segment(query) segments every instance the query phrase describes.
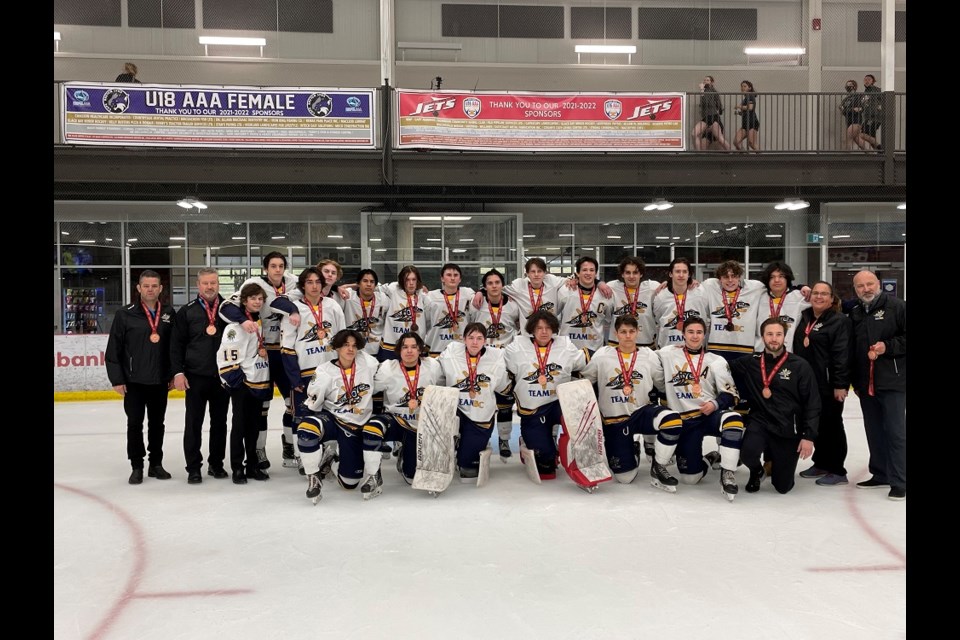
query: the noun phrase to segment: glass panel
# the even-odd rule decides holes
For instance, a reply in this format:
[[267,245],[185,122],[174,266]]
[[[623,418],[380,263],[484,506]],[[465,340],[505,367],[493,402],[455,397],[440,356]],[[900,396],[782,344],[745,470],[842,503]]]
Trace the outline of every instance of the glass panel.
[[[310,223],[310,264],[315,265],[322,259],[333,259],[340,263],[344,271],[344,281],[353,282],[362,262],[361,245],[361,226],[359,222],[333,222],[324,221]],[[347,276],[348,272],[352,275],[349,280]]]
[[548,271],[560,275],[566,275],[573,272],[574,256],[574,242],[573,225],[568,223],[525,223],[523,236],[524,244],[524,261],[530,258],[539,257],[545,260],[548,266]]
[[207,254],[209,250],[210,266],[221,269],[226,268],[244,268],[248,267],[247,238],[247,223],[221,222],[217,223],[187,223],[188,248],[188,264],[192,267],[191,271],[195,274],[196,268],[207,264]]
[[129,222],[127,226],[127,244],[130,249],[130,261],[132,266],[157,266],[162,265],[185,264],[185,252],[184,247],[186,243],[185,226],[184,222]]
[[250,223],[249,228],[251,251],[251,258],[256,257],[255,263],[259,264],[263,256],[274,251],[280,252],[287,258],[288,270],[294,273],[298,273],[307,266],[307,254],[308,232],[306,223],[271,222],[272,223]]
[[118,266],[122,263],[121,231],[120,222],[60,222],[60,261],[65,266],[110,265]]
[[736,260],[743,263],[745,259],[746,231],[742,222],[736,222],[728,223],[716,221],[700,225],[704,233],[700,238],[699,259],[701,270],[698,276],[705,278],[713,277],[714,271],[719,264],[727,260]]

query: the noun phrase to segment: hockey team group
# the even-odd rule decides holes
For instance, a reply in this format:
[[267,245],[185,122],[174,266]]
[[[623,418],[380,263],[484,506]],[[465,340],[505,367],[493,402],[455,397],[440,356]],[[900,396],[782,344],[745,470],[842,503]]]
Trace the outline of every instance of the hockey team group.
[[[766,266],[757,280],[746,279],[737,261],[720,263],[714,277],[697,283],[686,257],[671,261],[667,283],[643,279],[645,263],[635,256],[621,260],[616,282],[598,282],[598,261],[582,256],[569,278],[550,274],[542,258],[527,260],[524,276],[508,283],[497,269],[484,274],[478,291],[462,285],[462,268],[452,263],[442,266],[440,288],[428,290],[416,266],[403,266],[395,282],[381,283],[375,270],[362,269],[353,283],[343,283],[341,266],[331,259],[290,275],[284,255],[274,251],[263,258],[264,275],[250,278],[228,300],[220,296],[217,270],[199,269],[197,297],[177,311],[159,301],[162,288],[157,272],[140,273],[139,300],[116,313],[105,357],[110,382],[124,398],[131,485],[143,482],[144,456],[149,456],[147,476],[168,480],[162,449],[168,388],[186,392],[184,448],[189,484],[202,483],[201,428],[209,408],[208,475],[226,479],[227,407],[233,404],[229,449],[233,483],[269,479],[266,446],[268,408],[276,386],[284,399],[282,463],[306,477],[306,498],[318,503],[327,476],[370,499],[383,493],[382,464],[394,454],[398,474],[412,487],[439,495],[454,478],[483,487],[489,475],[495,422],[500,459],[508,461],[515,408],[520,421],[520,459],[533,483],[556,478],[558,464],[579,488],[593,493],[603,481],[634,482],[645,456],[652,486],[671,493],[718,470],[720,493],[731,502],[739,492],[735,471],[740,464],[750,469],[746,492],[757,492],[766,476],[781,494],[792,489],[799,459],[812,458],[813,465],[798,475],[826,486],[847,484],[843,404],[852,383],[864,409],[872,476],[857,487],[888,489],[891,500],[905,499],[905,303],[881,291],[876,275],[864,270],[853,279],[858,299],[846,315],[828,282],[796,288],[792,268],[779,260]],[[142,445],[145,416],[148,446]]]

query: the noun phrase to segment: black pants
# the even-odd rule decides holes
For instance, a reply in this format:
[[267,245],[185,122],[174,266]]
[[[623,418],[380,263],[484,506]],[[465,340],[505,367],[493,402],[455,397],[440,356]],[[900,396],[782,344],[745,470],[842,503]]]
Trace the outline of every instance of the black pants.
[[844,404],[835,400],[832,389],[826,394],[820,394],[822,407],[814,453],[812,457],[813,465],[818,468],[837,475],[847,475],[844,464],[848,449],[842,414]]
[[187,380],[190,386],[185,393],[185,426],[183,440],[183,446],[187,472],[200,472],[203,460],[201,451],[202,439],[202,429],[206,408],[209,402],[210,423],[207,465],[212,468],[222,468],[224,463],[227,433],[227,412],[229,404],[229,392],[223,388],[221,381],[217,376],[188,375]]
[[761,454],[764,454],[765,459],[772,462],[772,484],[777,491],[782,494],[789,492],[794,487],[796,469],[799,458],[798,448],[800,440],[797,436],[783,437],[772,433],[761,425],[749,424],[745,432],[740,453],[741,461],[752,471],[762,470]]
[[879,391],[875,397],[868,396],[865,392],[859,395],[870,456],[868,468],[874,478],[879,481],[888,482],[893,487],[906,488],[906,427],[905,423],[906,401],[906,393],[895,391]]
[[236,471],[244,469],[244,456],[248,470],[256,469],[258,462],[256,452],[257,441],[261,423],[266,419],[263,415],[263,401],[257,399],[245,386],[229,390],[233,406],[232,422],[230,433],[230,456],[231,470]]
[[149,462],[150,466],[161,465],[163,457],[162,447],[165,429],[164,420],[167,404],[167,396],[168,388],[166,384],[151,385],[132,383],[127,383],[124,399],[124,408],[127,418],[127,456],[133,469],[143,469],[146,452],[143,440],[143,426],[145,414],[147,418]]

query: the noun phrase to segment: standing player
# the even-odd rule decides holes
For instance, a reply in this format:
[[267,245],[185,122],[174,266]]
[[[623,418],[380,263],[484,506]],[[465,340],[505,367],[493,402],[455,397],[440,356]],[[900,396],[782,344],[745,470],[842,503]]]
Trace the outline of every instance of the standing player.
[[634,438],[645,434],[654,437],[655,455],[650,468],[651,485],[669,492],[675,492],[678,481],[665,469],[676,448],[682,425],[681,419],[677,412],[651,402],[651,394],[664,390],[664,374],[661,362],[655,353],[647,347],[638,347],[636,341],[640,333],[638,320],[631,315],[621,315],[614,323],[618,346],[605,346],[598,350],[582,372],[583,377],[597,385],[599,390],[598,404],[603,421],[604,444],[610,468],[619,483],[631,483],[638,473],[638,461],[634,451]]
[[363,269],[357,274],[356,289],[343,287],[348,292],[347,297],[343,304],[343,312],[347,329],[358,331],[364,336],[366,343],[364,350],[371,355],[376,356],[379,350],[384,330],[384,323],[387,311],[388,301],[387,296],[378,290],[379,280],[377,273],[371,269]]
[[504,292],[517,303],[521,310],[520,329],[521,335],[530,336],[524,332],[527,321],[535,311],[542,309],[555,315],[559,314],[558,295],[558,290],[564,283],[564,278],[548,273],[545,261],[541,258],[529,258],[525,264],[525,277],[518,278],[504,288]]
[[[282,342],[281,355],[292,396],[290,402],[294,415],[289,440],[295,443],[297,426],[307,412],[303,404],[307,397],[306,390],[318,366],[332,359],[335,355],[330,343],[333,336],[344,328],[345,324],[343,311],[333,298],[323,296],[324,277],[317,267],[306,267],[298,277],[297,287],[303,298],[293,303],[296,311],[285,316],[281,324]],[[285,459],[284,466],[298,467],[303,472],[301,457],[297,454],[291,464]]]
[[704,304],[702,298],[703,288],[691,288],[694,281],[690,262],[687,258],[681,257],[671,261],[669,267],[670,277],[665,286],[655,296],[653,304],[653,312],[658,331],[657,342],[660,348],[683,343],[683,329],[685,320],[693,317],[704,318]]
[[[759,278],[766,288],[761,295],[757,312],[757,322],[759,326],[768,318],[779,318],[787,327],[785,348],[793,354],[793,340],[797,322],[802,311],[811,305],[807,300],[810,290],[806,287],[802,290],[793,288],[794,275],[790,266],[781,261],[773,261],[764,268]],[[754,350],[761,353],[765,348],[763,338],[759,329]]]
[[734,260],[727,260],[717,267],[714,278],[709,279],[702,283],[703,297],[709,317],[710,325],[708,329],[709,339],[707,346],[711,352],[720,355],[729,362],[743,356],[753,353],[757,334],[757,312],[761,296],[765,289],[764,283],[754,280],[741,281],[745,271],[741,264]]
[[[562,419],[560,404],[556,394],[557,385],[570,381],[572,372],[581,370],[586,364],[586,351],[578,348],[566,337],[558,336],[559,322],[552,313],[542,309],[532,314],[526,322],[526,331],[531,337],[520,336],[504,350],[507,368],[514,378],[514,391],[520,416],[521,436],[524,447],[532,452],[540,479],[552,479],[556,478],[557,452],[556,434]],[[531,460],[525,460],[524,464],[531,464]]]
[[[217,357],[217,363],[221,380],[230,389],[233,411],[230,438],[230,459],[234,484],[247,484],[247,479],[268,480],[270,476],[260,467],[257,452],[258,438],[266,419],[266,409],[272,397],[272,387],[265,339],[259,330],[255,333],[245,332],[240,323],[232,322],[225,327]],[[259,329],[261,325],[260,315],[266,295],[262,287],[254,283],[243,285],[239,293],[239,302],[242,306],[245,322],[251,323]]]
[[[656,348],[657,327],[653,310],[654,293],[660,285],[658,281],[648,280],[641,281],[645,268],[645,263],[640,257],[626,257],[621,260],[618,266],[620,279],[609,285],[614,292],[612,304],[611,321],[615,323],[616,318],[630,316],[637,319],[639,332],[635,342],[640,346]],[[611,346],[617,346],[617,332],[611,331],[607,342]]]
[[734,473],[738,463],[744,427],[740,414],[731,410],[738,402],[738,394],[725,359],[717,354],[707,351],[705,341],[706,322],[699,318],[690,318],[684,322],[684,344],[667,347],[656,351],[664,370],[667,405],[680,414],[683,424],[676,452],[678,469],[685,484],[696,484],[706,475],[711,466],[703,456],[702,445],[705,436],[719,437],[719,464],[721,471],[720,483],[723,495],[732,502],[739,490]]
[[320,471],[323,443],[336,440],[339,452],[338,482],[345,489],[352,490],[362,483],[361,490],[364,500],[382,493],[381,458],[380,451],[385,425],[372,419],[372,401],[374,378],[378,365],[377,360],[363,351],[364,339],[359,332],[352,330],[341,330],[332,338],[331,345],[337,354],[336,358],[319,366],[308,387],[306,406],[316,414],[304,417],[298,427],[298,445],[308,481],[307,498],[317,502],[321,496],[321,478]]
[[425,326],[424,340],[429,348],[431,357],[437,357],[452,341],[462,341],[462,329],[468,323],[469,305],[475,293],[472,288],[460,286],[462,275],[461,267],[453,263],[446,263],[441,268],[441,288],[430,292],[426,295],[428,304],[424,314]]
[[423,284],[419,269],[412,265],[406,265],[399,272],[397,282],[382,286],[381,291],[387,298],[387,309],[383,337],[377,357],[380,361],[398,358],[396,341],[406,332],[414,332],[424,336],[427,329],[425,315],[430,306],[426,294],[422,292]]
[[[470,308],[469,321],[482,323],[486,328],[486,345],[497,348],[504,348],[513,342],[519,328],[520,308],[514,300],[503,293],[503,274],[494,269],[484,274],[482,281],[484,298],[479,309]],[[514,399],[510,391],[504,394],[497,394],[497,421],[499,454],[504,463],[512,454],[509,443],[512,435]]]
[[[282,418],[282,454],[285,466],[295,466],[295,454],[292,437],[292,408],[290,404],[290,389],[281,356],[281,337],[280,324],[284,314],[293,312],[292,302],[299,298],[300,294],[296,287],[297,281],[296,277],[287,272],[287,259],[282,253],[273,251],[263,257],[264,275],[251,278],[244,282],[240,289],[249,284],[255,284],[261,287],[266,296],[261,315],[262,327],[246,319],[236,293],[228,299],[220,308],[221,315],[226,321],[239,323],[246,333],[262,335],[264,347],[267,351],[270,367],[270,382],[276,386],[284,400],[286,408]],[[268,469],[270,465],[266,455],[266,439],[267,421],[263,420],[262,432],[258,437],[257,453],[261,469]],[[288,300],[274,304],[280,296],[286,296]]]
[[[447,384],[460,390],[457,414],[460,421],[460,439],[457,451],[457,462],[462,482],[476,481],[480,471],[481,451],[488,450],[494,416],[497,410],[495,391],[505,392],[509,385],[502,349],[486,348],[486,327],[479,323],[469,323],[464,329],[464,342],[453,342],[444,350],[439,359]],[[485,456],[485,464],[489,464],[489,457]]]
[[593,257],[583,256],[576,263],[577,286],[572,290],[565,287],[561,288],[558,293],[559,311],[558,316],[561,328],[559,334],[567,337],[579,348],[586,348],[591,354],[604,345],[612,311],[611,301],[597,295],[598,289],[596,278],[598,270],[598,263]]
[[379,366],[374,379],[374,391],[383,394],[385,414],[375,417],[386,426],[384,438],[401,442],[397,465],[401,476],[408,484],[412,483],[416,470],[416,441],[421,402],[426,387],[432,385],[441,386],[445,384],[442,368],[438,360],[426,356],[426,345],[418,334],[410,332],[402,334],[398,342],[400,360],[387,360]]

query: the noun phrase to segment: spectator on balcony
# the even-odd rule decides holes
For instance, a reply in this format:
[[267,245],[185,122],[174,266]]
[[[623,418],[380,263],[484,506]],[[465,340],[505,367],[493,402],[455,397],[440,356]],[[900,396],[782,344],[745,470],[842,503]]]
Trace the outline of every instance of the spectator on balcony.
[[863,121],[859,138],[862,148],[881,150],[881,145],[877,142],[876,134],[882,123],[883,112],[882,97],[882,89],[875,84],[875,78],[872,74],[868,74],[864,77],[863,114]]
[[723,113],[723,106],[719,95],[714,86],[714,78],[706,75],[699,85],[700,90],[703,94],[699,104],[700,120],[696,125],[693,132],[694,148],[699,151],[707,150],[712,142],[716,141],[726,150],[730,150],[730,146],[724,137],[724,128],[720,117]]
[[120,83],[141,83],[141,81],[136,78],[138,71],[137,67],[134,63],[128,62],[124,64],[124,73],[120,74],[116,77],[115,82]]
[[845,141],[848,150],[864,149],[865,142],[861,142],[860,137],[863,118],[863,93],[857,92],[858,86],[855,80],[847,80],[845,87],[847,94],[841,102],[838,108],[845,119],[847,124]]
[[759,120],[756,114],[756,93],[752,82],[744,79],[740,84],[740,89],[743,96],[740,104],[735,110],[741,117],[741,125],[735,136],[734,145],[737,150],[742,150],[742,143],[746,139],[749,150],[759,151],[758,137],[759,129]]

